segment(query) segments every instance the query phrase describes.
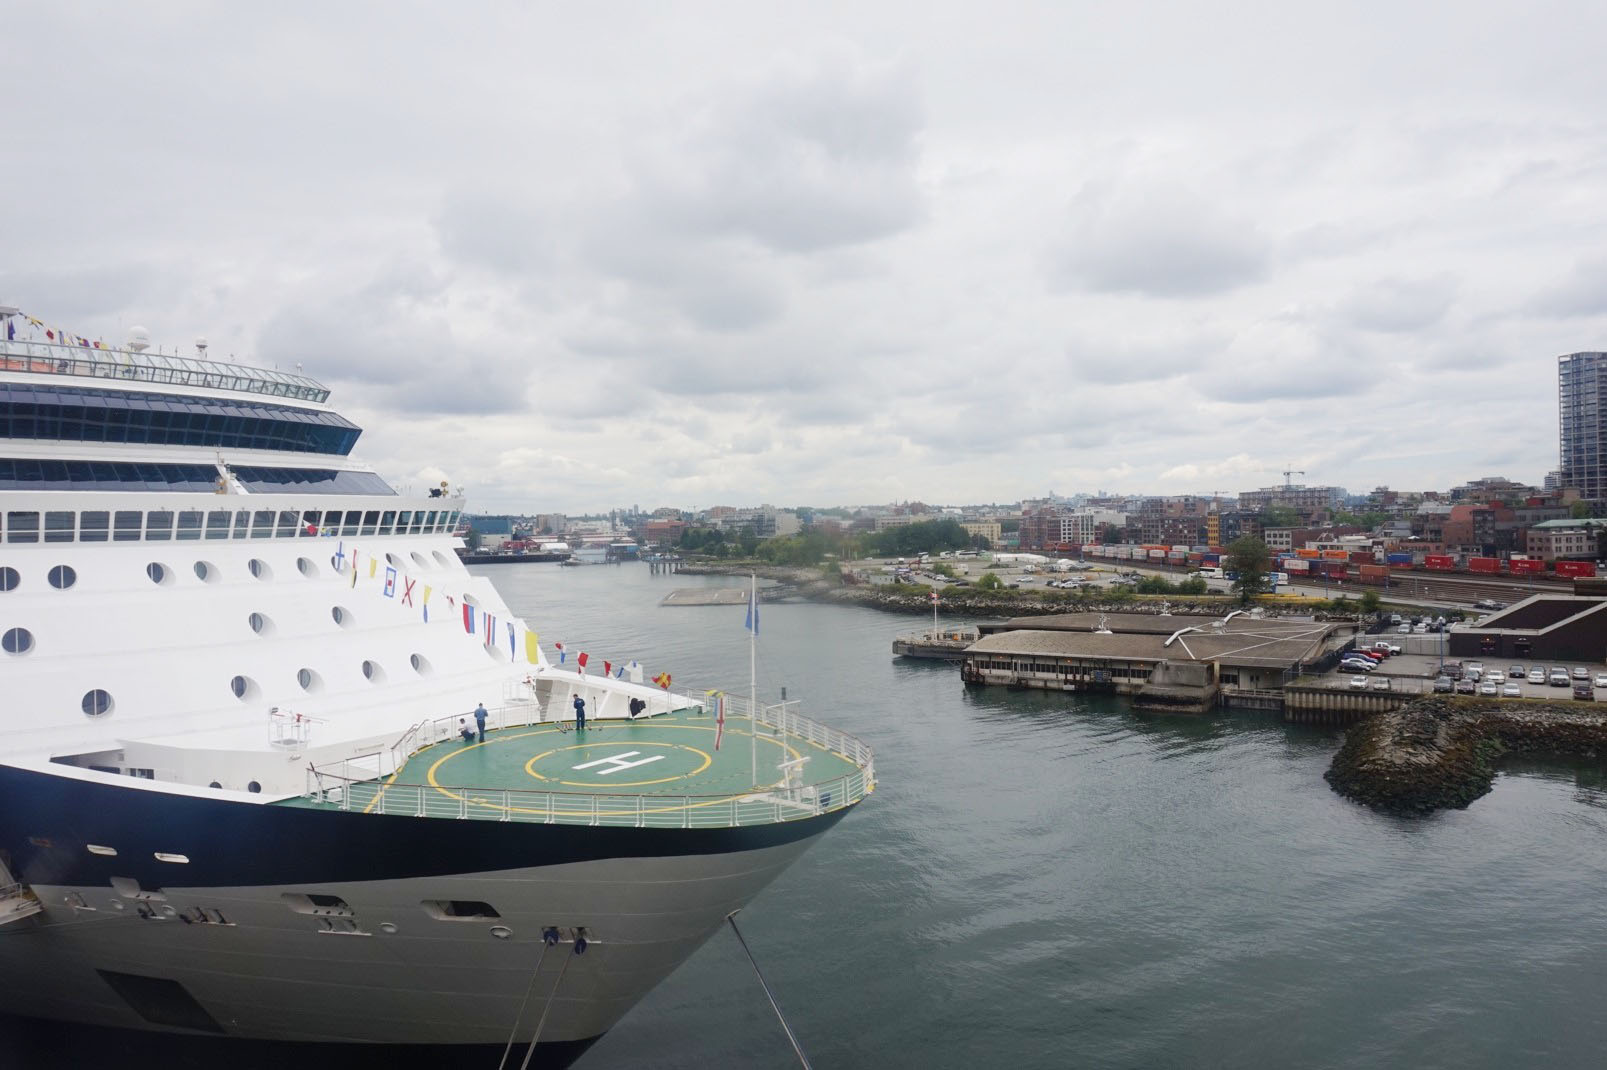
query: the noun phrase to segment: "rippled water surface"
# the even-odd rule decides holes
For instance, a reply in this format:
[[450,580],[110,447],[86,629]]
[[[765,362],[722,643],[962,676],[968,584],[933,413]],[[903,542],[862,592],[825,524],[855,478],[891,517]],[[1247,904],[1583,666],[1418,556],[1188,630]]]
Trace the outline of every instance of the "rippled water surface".
[[[1492,793],[1466,810],[1413,821],[1382,817],[1335,797],[1321,777],[1341,737],[1254,713],[1185,718],[1134,713],[1118,700],[962,688],[954,665],[892,660],[890,639],[921,620],[848,607],[780,604],[765,607],[758,666],[761,694],[802,698],[807,712],[875,746],[880,789],[749,907],[738,920],[815,1066],[1021,1067],[1484,1067],[1600,1065],[1607,1009],[1607,779],[1600,764],[1538,762],[1509,766]],[[735,585],[729,578],[652,577],[644,564],[570,569],[531,565],[481,568],[544,638],[599,657],[639,661],[694,686],[745,686],[749,657],[741,607],[661,608],[657,601],[674,587]],[[581,1060],[583,1070],[624,1067],[792,1066],[791,1054],[732,935],[719,933]]]

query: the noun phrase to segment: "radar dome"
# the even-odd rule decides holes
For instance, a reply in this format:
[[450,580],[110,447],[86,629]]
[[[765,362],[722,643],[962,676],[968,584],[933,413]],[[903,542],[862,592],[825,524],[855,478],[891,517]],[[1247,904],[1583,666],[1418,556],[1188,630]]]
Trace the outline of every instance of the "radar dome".
[[148,330],[140,325],[129,328],[128,335],[127,348],[135,352],[142,352],[148,348],[150,343]]
[[205,355],[207,351],[209,343],[205,337],[198,337],[195,342],[196,348],[200,354]]

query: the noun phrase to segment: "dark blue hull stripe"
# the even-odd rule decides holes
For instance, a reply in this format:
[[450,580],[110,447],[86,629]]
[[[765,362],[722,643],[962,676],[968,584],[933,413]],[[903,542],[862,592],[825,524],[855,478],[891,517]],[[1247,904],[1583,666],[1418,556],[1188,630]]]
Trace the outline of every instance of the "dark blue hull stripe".
[[[30,885],[99,885],[115,876],[137,879],[143,887],[236,887],[397,879],[506,870],[616,858],[712,855],[754,850],[808,839],[832,827],[848,810],[776,824],[710,829],[647,829],[372,815],[201,798],[76,780],[0,765],[0,848],[8,853],[14,874]],[[157,852],[187,856],[188,865],[156,861]],[[116,858],[90,854],[88,843],[115,848]]]

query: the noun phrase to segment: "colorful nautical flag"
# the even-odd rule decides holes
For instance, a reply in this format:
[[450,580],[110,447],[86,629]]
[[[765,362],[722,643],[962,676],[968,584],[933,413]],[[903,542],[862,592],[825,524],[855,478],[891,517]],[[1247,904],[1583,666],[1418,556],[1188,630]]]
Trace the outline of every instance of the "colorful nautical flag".
[[581,652],[577,659],[577,665],[583,671],[586,667],[590,656],[585,652]]
[[604,666],[604,675],[607,676],[612,675],[613,668],[611,661],[605,659]]
[[643,670],[639,662],[633,659],[628,668],[630,678],[633,683],[638,683],[642,682],[643,676]]
[[532,664],[540,664],[539,638],[538,634],[528,630],[525,634],[525,644],[527,661]]
[[412,592],[416,582],[414,579],[403,577],[404,588],[402,598],[402,604],[412,607]]
[[432,588],[428,585],[424,587],[422,598],[422,611],[424,623],[428,623],[428,603]]
[[622,678],[625,671],[625,667],[623,664],[616,667],[613,674],[616,679]]
[[517,657],[516,636],[516,628],[514,623],[510,621],[506,626],[507,636],[510,648],[510,661]]
[[750,588],[750,595],[747,606],[747,614],[745,626],[756,637],[759,632],[759,607],[756,595],[756,588]]
[[671,675],[667,672],[656,675],[652,681],[663,689],[668,690],[671,683]]
[[383,592],[384,596],[388,598],[394,598],[397,578],[398,574],[397,569],[391,566],[387,566]]
[[560,664],[564,664],[567,658],[567,654],[563,642],[555,642],[555,650],[558,652],[560,660]]
[[378,558],[374,557],[371,554],[369,572],[369,578],[375,578],[377,573]]
[[465,603],[462,608],[462,613],[465,632],[469,634],[475,634],[475,614],[473,606]]

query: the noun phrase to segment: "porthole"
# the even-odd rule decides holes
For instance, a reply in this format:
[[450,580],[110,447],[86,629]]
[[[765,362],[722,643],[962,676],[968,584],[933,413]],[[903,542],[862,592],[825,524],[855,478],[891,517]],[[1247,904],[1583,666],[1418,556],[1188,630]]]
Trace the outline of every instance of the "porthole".
[[161,585],[166,584],[168,577],[168,573],[165,566],[157,562],[152,562],[147,565],[146,570],[148,577],[154,584]]
[[413,669],[420,675],[429,675],[432,670],[432,665],[422,654],[414,653],[410,657],[410,663]]
[[309,578],[314,578],[318,575],[316,566],[310,559],[303,557],[298,557],[297,562],[298,570],[305,576]]
[[8,591],[16,589],[20,581],[20,576],[17,570],[9,566],[0,567],[0,591]]
[[230,682],[230,688],[235,697],[243,701],[254,699],[258,693],[258,688],[254,680],[244,675],[235,675]]
[[423,555],[415,551],[410,554],[413,561],[422,568],[429,568],[429,562]]
[[63,565],[58,565],[51,568],[48,574],[48,579],[51,586],[58,589],[66,589],[72,587],[76,582],[76,572],[71,566]]
[[332,606],[331,613],[332,618],[336,624],[344,628],[348,628],[353,625],[354,619],[350,611],[340,605]]
[[361,667],[364,676],[370,681],[377,684],[385,682],[386,674],[381,666],[372,660],[364,660]]
[[254,633],[261,635],[267,635],[272,633],[273,628],[271,620],[259,612],[253,612],[248,615],[248,623]]
[[386,557],[387,562],[392,566],[398,568],[403,568],[403,563],[399,557],[393,553],[387,552]]
[[25,628],[19,627],[13,627],[0,636],[0,646],[6,653],[16,655],[26,654],[32,649],[34,642],[31,632]]
[[304,667],[297,671],[297,683],[305,691],[310,693],[321,690],[323,685],[322,677],[315,671]]
[[272,572],[268,565],[260,559],[253,558],[248,561],[248,568],[252,576],[264,581],[272,579]]
[[210,583],[216,579],[217,573],[216,567],[205,561],[196,561],[193,566],[195,574],[202,582]]
[[103,716],[111,711],[113,704],[112,698],[108,692],[100,689],[92,689],[84,694],[81,701],[81,708],[86,715],[93,717]]
[[441,551],[437,550],[432,552],[433,556],[440,565],[445,566],[450,564],[449,560],[445,554]]
[[248,792],[255,793],[260,793],[262,788],[259,782],[255,780],[253,780],[248,783],[247,788]]

